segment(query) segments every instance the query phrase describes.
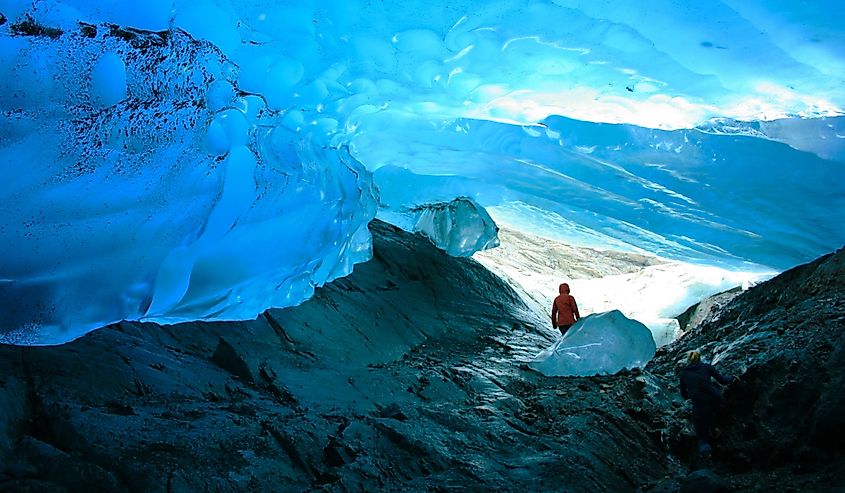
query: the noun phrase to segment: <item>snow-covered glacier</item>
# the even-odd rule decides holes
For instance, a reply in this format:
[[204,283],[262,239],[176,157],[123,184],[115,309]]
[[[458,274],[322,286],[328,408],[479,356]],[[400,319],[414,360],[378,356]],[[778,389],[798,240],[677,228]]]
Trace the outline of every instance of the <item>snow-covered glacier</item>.
[[59,344],[121,319],[159,321],[248,319],[269,307],[292,306],[308,298],[315,287],[345,274],[370,256],[369,221],[377,215],[405,228],[425,231],[443,248],[458,255],[496,244],[494,220],[549,237],[653,253],[691,262],[749,269],[784,269],[845,244],[845,37],[834,0],[801,4],[785,0],[659,1],[502,0],[493,2],[152,0],[141,2],[91,0],[0,0],[0,210],[0,343]]

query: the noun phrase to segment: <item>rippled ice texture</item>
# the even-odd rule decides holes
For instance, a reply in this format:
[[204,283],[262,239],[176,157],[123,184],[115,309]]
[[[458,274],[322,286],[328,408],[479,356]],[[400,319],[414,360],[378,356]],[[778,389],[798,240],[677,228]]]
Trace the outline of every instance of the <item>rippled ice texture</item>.
[[[251,318],[266,307],[299,304],[321,284],[346,273],[370,255],[368,224],[379,206],[406,224],[460,197],[495,211],[494,218],[548,237],[656,253],[693,262],[725,265],[758,264],[781,269],[843,245],[844,171],[845,39],[832,1],[803,6],[790,1],[655,1],[648,8],[626,1],[373,2],[353,1],[242,2],[225,0],[61,1],[0,1],[0,206],[4,216],[0,231],[0,342],[48,344],[65,342],[121,318],[160,321]],[[495,244],[495,228],[434,223],[428,229],[449,232],[449,245],[469,245],[469,250]],[[438,214],[438,221],[487,216],[479,214]],[[473,231],[471,240],[453,231]]]

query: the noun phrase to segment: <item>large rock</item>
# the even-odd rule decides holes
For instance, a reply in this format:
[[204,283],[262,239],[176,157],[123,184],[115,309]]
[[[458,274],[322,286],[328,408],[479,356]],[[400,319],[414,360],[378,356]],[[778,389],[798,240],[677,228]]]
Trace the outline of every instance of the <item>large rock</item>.
[[[450,257],[422,238],[376,222],[374,260],[356,267],[354,274],[318,290],[317,296],[298,307],[269,312],[255,321],[159,327],[153,324],[124,323],[99,330],[70,344],[52,347],[0,347],[0,491],[433,491],[437,490],[675,492],[684,485],[728,485],[736,491],[829,491],[845,481],[840,441],[842,368],[845,364],[843,254],[823,259],[743,294],[720,317],[688,332],[681,341],[668,346],[639,373],[551,379],[521,366],[550,342],[540,320],[523,319],[525,308],[507,287],[472,260]],[[698,348],[724,372],[743,376],[725,392],[731,414],[718,422],[720,433],[706,467],[716,479],[697,476],[689,411],[677,393],[677,361],[689,348]]]
[[[722,373],[739,376],[741,380],[725,389],[726,412],[717,415],[718,436],[715,440],[713,456],[715,463],[742,475],[731,478],[737,489],[759,491],[770,489],[769,478],[776,478],[775,491],[832,491],[830,484],[845,484],[845,446],[840,438],[845,431],[845,421],[842,417],[845,351],[845,249],[796,267],[735,297],[723,308],[706,317],[700,324],[689,327],[686,334],[648,365],[647,370],[664,376],[677,392],[676,369],[688,350],[697,350]],[[671,446],[673,452],[683,457],[685,449],[694,447],[690,412],[679,412],[677,426],[687,426],[686,436]]]
[[612,377],[579,391],[580,381],[547,378],[519,366],[549,342],[544,331],[534,330],[541,324],[508,286],[472,259],[455,258],[433,247],[426,238],[374,222],[374,258],[350,275],[318,290],[314,298],[297,307],[270,311],[253,321],[162,326],[126,322],[95,331],[68,345],[45,347],[0,347],[0,491],[123,491],[156,493],[168,491],[430,491],[434,490],[553,491],[565,483],[567,491],[629,491],[652,476],[674,472],[663,450],[654,448],[648,424],[618,405],[618,398],[631,390],[606,388]]

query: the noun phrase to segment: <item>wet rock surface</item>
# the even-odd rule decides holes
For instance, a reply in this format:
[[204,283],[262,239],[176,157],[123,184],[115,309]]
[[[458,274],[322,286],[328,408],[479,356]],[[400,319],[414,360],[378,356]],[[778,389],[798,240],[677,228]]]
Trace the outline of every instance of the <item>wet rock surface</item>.
[[[712,313],[651,362],[646,370],[668,378],[687,350],[698,349],[724,373],[738,376],[741,380],[725,389],[727,407],[717,420],[718,432],[710,470],[729,480],[732,489],[754,491],[845,491],[845,471],[842,411],[845,395],[845,249],[790,270],[735,297],[722,308]],[[670,452],[694,465],[698,459],[692,454],[692,439],[684,439],[670,445]],[[678,413],[667,415],[668,429],[677,429],[676,437],[686,435],[682,418],[689,410],[681,407]],[[677,390],[673,382],[667,382],[666,389]]]
[[[255,321],[167,326],[126,322],[96,331],[75,342],[57,347],[0,347],[0,491],[770,491],[831,491],[831,485],[844,484],[841,437],[845,310],[843,252],[793,270],[737,297],[659,354],[644,370],[624,371],[612,376],[553,378],[532,371],[524,364],[557,337],[503,282],[472,260],[450,258],[421,239],[375,222],[375,258],[349,276],[319,290],[314,299],[296,308],[269,311]],[[689,407],[677,394],[677,360],[697,347],[723,371],[741,376],[741,381],[725,391],[730,411],[720,418],[713,457],[705,461],[695,455]]]

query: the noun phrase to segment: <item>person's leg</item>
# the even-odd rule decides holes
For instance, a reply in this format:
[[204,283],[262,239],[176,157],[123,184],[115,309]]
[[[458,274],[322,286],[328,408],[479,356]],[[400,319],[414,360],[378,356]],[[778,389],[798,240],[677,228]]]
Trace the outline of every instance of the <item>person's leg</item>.
[[713,420],[714,407],[704,404],[693,404],[693,422],[697,439],[699,452],[703,454],[709,454],[711,451],[711,431]]
[[570,324],[566,325],[562,325],[558,326],[558,328],[563,336],[565,334],[572,325],[573,324]]

